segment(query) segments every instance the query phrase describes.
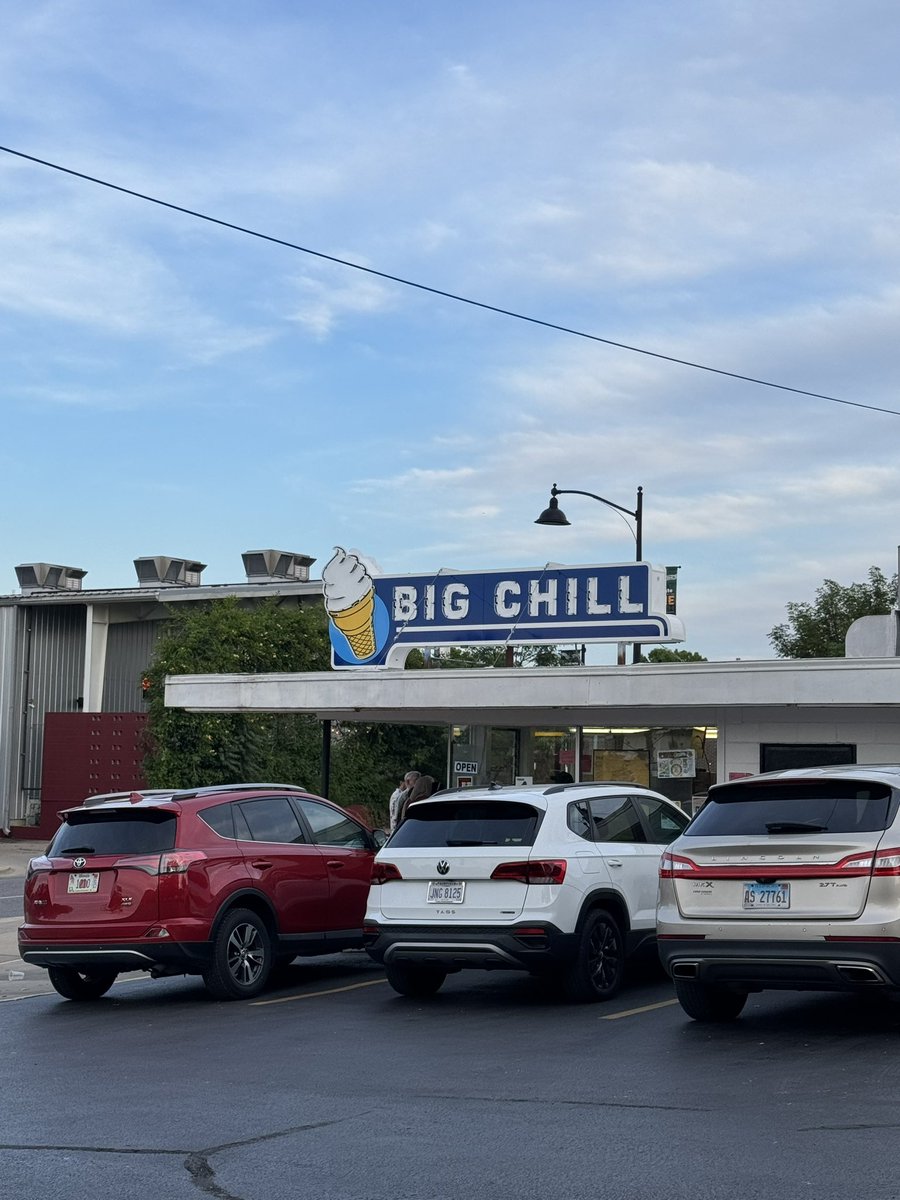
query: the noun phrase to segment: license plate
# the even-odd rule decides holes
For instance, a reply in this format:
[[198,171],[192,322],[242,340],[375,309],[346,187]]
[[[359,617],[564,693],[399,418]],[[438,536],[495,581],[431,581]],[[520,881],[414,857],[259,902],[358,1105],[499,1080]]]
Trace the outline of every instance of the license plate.
[[99,881],[99,873],[70,873],[68,879],[68,884],[67,889],[68,893],[94,893],[98,891]]
[[464,902],[465,882],[452,881],[429,882],[427,896],[427,903],[445,903],[460,904]]
[[790,910],[790,883],[768,883],[748,882],[743,884],[743,910]]

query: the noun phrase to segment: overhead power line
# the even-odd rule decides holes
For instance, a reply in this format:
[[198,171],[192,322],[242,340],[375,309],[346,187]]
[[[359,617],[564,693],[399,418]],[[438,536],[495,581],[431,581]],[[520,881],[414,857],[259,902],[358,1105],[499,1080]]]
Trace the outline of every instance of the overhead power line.
[[636,346],[480,301],[382,271],[197,211],[11,148],[0,145],[0,151],[16,157],[146,202],[240,233],[382,279],[473,307],[566,334],[645,356],[751,384],[842,405],[899,416],[900,411],[871,404],[845,399],[739,373]]

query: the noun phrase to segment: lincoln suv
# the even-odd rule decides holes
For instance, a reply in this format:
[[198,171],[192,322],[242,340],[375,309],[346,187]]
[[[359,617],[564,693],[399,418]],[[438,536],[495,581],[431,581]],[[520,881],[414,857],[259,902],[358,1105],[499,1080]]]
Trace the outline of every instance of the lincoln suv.
[[331,802],[287,785],[243,784],[172,792],[138,792],[92,798],[62,814],[62,824],[44,854],[30,861],[25,884],[25,921],[19,930],[19,953],[24,960],[46,968],[55,990],[71,1000],[94,1000],[106,993],[121,971],[146,970],[152,977],[199,974],[216,999],[247,999],[263,989],[274,963],[360,946],[373,858],[382,838]]
[[421,996],[437,991],[449,973],[467,968],[519,970],[557,978],[566,997],[579,1002],[612,998],[622,984],[626,954],[654,941],[658,864],[664,848],[687,825],[687,816],[666,798],[643,787],[622,782],[587,784],[491,788],[440,794],[409,806],[406,818],[376,857],[364,932],[369,955],[385,967],[389,983],[402,995]]
[[699,1021],[725,1021],[738,1017],[750,992],[779,989],[900,993],[900,765],[785,770],[722,784],[710,789],[707,802],[684,833],[667,850],[661,861],[658,918],[658,948],[686,1014]]

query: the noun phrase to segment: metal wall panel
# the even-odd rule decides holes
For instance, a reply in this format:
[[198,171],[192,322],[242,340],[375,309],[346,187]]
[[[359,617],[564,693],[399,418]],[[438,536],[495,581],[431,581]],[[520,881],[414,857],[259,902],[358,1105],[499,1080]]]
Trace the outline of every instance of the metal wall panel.
[[141,681],[153,656],[155,645],[167,621],[148,621],[112,623],[108,629],[107,650],[102,702],[102,712],[145,712],[146,707],[141,686]]
[[20,806],[25,810],[17,815],[33,824],[39,812],[44,718],[47,712],[70,712],[79,710],[84,677],[86,608],[82,605],[45,607],[27,606],[22,608],[23,626],[20,630],[20,668],[21,710],[19,730],[22,759]]
[[18,796],[18,770],[20,747],[21,711],[20,671],[17,652],[16,630],[22,619],[21,613],[14,607],[0,607],[0,831],[8,832],[11,820],[22,818]]

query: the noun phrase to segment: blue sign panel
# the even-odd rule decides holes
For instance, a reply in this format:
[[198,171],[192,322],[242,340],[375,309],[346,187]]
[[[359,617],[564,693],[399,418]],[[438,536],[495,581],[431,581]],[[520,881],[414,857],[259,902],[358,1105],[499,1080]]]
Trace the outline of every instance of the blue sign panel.
[[558,643],[674,642],[685,639],[680,619],[666,613],[666,570],[643,562],[610,565],[565,567],[557,565],[514,571],[464,572],[441,571],[432,575],[382,576],[371,574],[357,556],[339,549],[323,571],[326,610],[329,614],[333,666],[402,666],[410,648],[488,644],[511,645]]

